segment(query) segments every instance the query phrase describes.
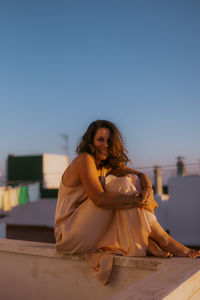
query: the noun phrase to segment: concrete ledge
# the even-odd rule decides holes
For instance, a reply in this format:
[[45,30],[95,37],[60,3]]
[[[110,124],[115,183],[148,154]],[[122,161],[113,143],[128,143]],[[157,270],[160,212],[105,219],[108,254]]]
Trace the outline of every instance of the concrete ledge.
[[197,300],[200,295],[200,260],[184,258],[160,259],[149,257],[140,258],[115,256],[113,270],[109,286],[103,286],[100,282],[96,280],[86,262],[74,255],[61,256],[56,253],[54,244],[32,242],[4,239],[0,239],[0,263],[1,267],[0,274],[0,286],[1,294],[4,295],[4,300],[19,299],[40,300],[62,300],[67,299],[72,300],[93,299],[97,300],[108,299],[116,300],[141,299],[172,299],[181,300],[188,299]]
[[129,300],[133,299],[136,300],[143,299],[148,300],[152,299],[179,300],[195,300],[200,299],[200,262],[198,259],[180,258],[171,258],[166,265],[156,272],[133,284],[123,291],[113,297],[110,298],[110,300]]
[[[0,239],[0,251],[4,251],[12,253],[17,253],[27,255],[37,255],[43,257],[47,257],[65,259],[80,261],[83,261],[78,255],[64,255],[57,253],[55,248],[55,244],[24,241],[18,240],[4,239]],[[114,256],[114,265],[124,267],[132,267],[140,269],[156,271],[165,263],[152,258],[147,258],[125,257],[118,255]]]

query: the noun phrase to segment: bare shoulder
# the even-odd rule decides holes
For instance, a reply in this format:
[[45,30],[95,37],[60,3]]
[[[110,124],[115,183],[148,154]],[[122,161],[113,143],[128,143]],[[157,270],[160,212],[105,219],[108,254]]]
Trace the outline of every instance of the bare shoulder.
[[96,171],[96,167],[95,163],[94,158],[93,156],[87,153],[81,153],[81,154],[77,156],[67,168],[64,173],[63,176],[63,181],[64,185],[69,186],[75,186],[80,184],[81,182],[81,180],[80,175],[83,173],[88,172],[92,170],[95,172]]
[[88,164],[93,163],[91,164],[95,163],[94,157],[90,154],[85,152],[83,153],[81,153],[76,159],[76,163],[78,167],[83,164]]
[[116,169],[112,169],[110,172],[110,174],[114,175],[118,177],[125,176],[128,174],[135,174],[139,176],[142,174],[142,173],[134,169],[127,166],[121,166],[120,168]]
[[82,174],[85,174],[86,176],[93,173],[93,176],[96,172],[97,174],[97,169],[94,157],[91,154],[87,153],[83,153],[79,155],[77,159],[77,167],[79,174],[80,178]]
[[124,171],[130,174],[135,174],[139,176],[143,173],[127,166],[122,167],[124,168]]

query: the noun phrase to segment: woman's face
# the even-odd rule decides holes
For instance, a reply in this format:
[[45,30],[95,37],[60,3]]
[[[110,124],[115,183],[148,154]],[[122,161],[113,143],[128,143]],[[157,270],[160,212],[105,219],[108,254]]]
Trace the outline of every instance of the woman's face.
[[96,133],[94,137],[93,143],[98,153],[98,160],[101,161],[106,160],[108,156],[108,150],[110,139],[110,130],[106,128],[99,128]]

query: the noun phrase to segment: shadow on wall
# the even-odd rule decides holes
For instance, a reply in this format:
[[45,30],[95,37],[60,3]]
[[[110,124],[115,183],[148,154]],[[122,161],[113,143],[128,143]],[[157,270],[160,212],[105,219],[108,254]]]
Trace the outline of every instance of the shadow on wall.
[[6,228],[6,238],[9,239],[19,240],[30,241],[34,241],[48,243],[55,243],[54,229],[49,227],[43,226],[37,226],[9,225],[7,223]]

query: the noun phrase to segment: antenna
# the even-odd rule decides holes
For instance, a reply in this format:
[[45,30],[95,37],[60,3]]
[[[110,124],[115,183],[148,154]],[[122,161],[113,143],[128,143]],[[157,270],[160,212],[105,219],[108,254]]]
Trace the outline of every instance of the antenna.
[[62,148],[63,149],[65,150],[67,155],[69,156],[69,136],[66,134],[60,134],[60,136],[64,139],[65,143],[64,147],[63,145]]

